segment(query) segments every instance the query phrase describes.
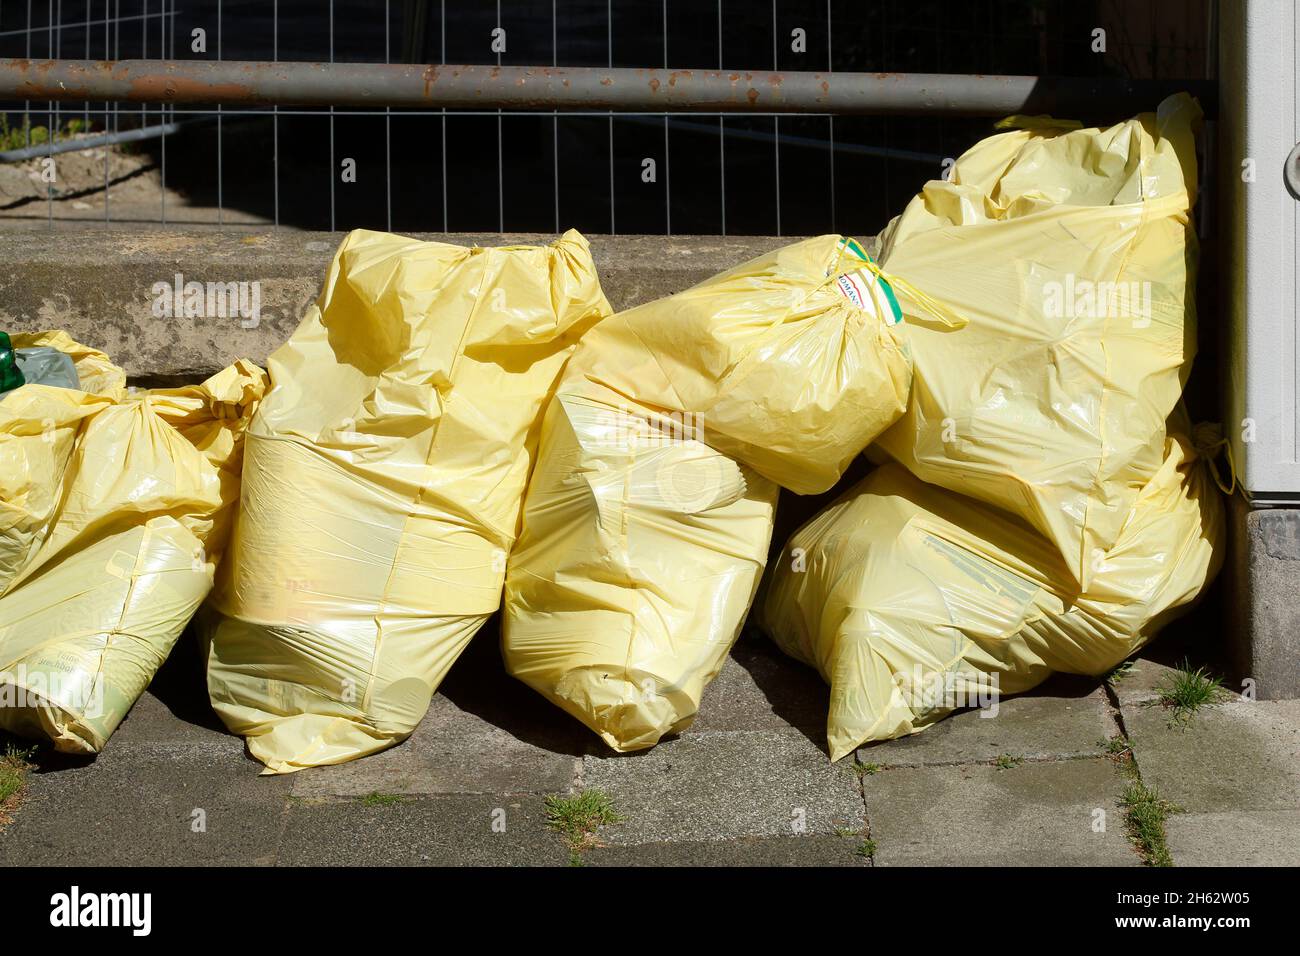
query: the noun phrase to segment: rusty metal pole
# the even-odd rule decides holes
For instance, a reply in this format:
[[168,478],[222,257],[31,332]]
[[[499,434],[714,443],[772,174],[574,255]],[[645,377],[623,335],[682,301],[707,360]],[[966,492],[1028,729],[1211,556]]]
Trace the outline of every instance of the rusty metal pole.
[[105,100],[148,103],[535,110],[591,110],[633,112],[811,112],[815,113],[1001,116],[1016,113],[1051,113],[1062,116],[1126,114],[1153,107],[1164,95],[1182,89],[1200,96],[1207,109],[1213,104],[1213,86],[1203,81],[1135,81],[1112,78],[1060,78],[958,74],[763,72],[614,68],[582,68],[285,62],[195,61],[96,61],[0,59],[0,100]]

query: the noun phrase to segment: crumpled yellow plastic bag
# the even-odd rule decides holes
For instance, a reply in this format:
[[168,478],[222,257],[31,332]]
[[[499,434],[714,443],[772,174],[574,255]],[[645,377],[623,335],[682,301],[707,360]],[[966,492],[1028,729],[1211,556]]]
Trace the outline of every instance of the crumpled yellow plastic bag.
[[704,688],[719,670],[753,600],[769,547],[779,483],[804,493],[828,489],[862,448],[901,413],[908,397],[909,360],[895,328],[901,314],[894,293],[856,242],[829,234],[779,249],[670,297],[612,316],[591,332],[576,350],[547,411],[536,469],[525,500],[523,532],[512,554],[506,587],[502,648],[508,670],[590,727],[617,751],[640,750],[691,725]]
[[1029,690],[1055,671],[1100,676],[1141,647],[1172,617],[1186,609],[1219,570],[1224,534],[1222,504],[1213,480],[1186,439],[1175,433],[1166,439],[1164,459],[1140,490],[1111,547],[1093,561],[1087,589],[1081,589],[1054,544],[1008,513],[920,481],[895,463],[878,468],[792,536],[766,578],[757,613],[760,625],[786,653],[816,668],[832,688],[827,733],[830,756],[836,761],[862,744],[917,732],[960,706],[987,706],[1003,695]]
[[1018,515],[1056,544],[1070,574],[1087,589],[1092,558],[1111,550],[1142,488],[1164,459],[1166,420],[1180,398],[1195,348],[1194,295],[1196,240],[1190,217],[1197,182],[1193,133],[1202,113],[1193,98],[1179,93],[1148,113],[1106,129],[1063,129],[1044,125],[985,138],[957,161],[949,181],[931,181],[881,236],[881,264],[968,320],[961,329],[944,328],[910,313],[902,326],[914,361],[913,393],[905,414],[879,441],[877,446],[925,481],[974,497]]
[[81,389],[27,384],[0,400],[0,727],[16,734],[50,738],[58,751],[98,753],[157,671],[209,589],[238,496],[243,432],[265,387],[265,373],[242,360],[196,386],[127,393],[124,373],[99,352],[76,343],[60,331],[13,336],[15,347],[53,346],[73,357]]
[[614,750],[641,750],[691,725],[705,686],[716,676],[748,610],[766,560],[778,490],[773,483],[694,438],[678,433],[672,420],[637,419],[609,404],[565,393],[552,401],[545,416],[539,460],[526,497],[524,530],[511,558],[506,590],[502,648],[508,670],[598,733]]
[[582,380],[649,411],[687,416],[709,445],[791,491],[808,495],[829,490],[854,456],[904,412],[912,373],[898,325],[901,315],[894,289],[878,281],[860,244],[838,235],[824,235],[777,249],[666,298],[618,313],[576,351],[562,390],[585,395]]
[[268,361],[272,388],[249,429],[238,527],[201,626],[208,639],[208,687],[215,711],[272,773],[338,763],[392,746],[411,734],[447,670],[500,601],[507,554],[516,536],[522,495],[535,451],[541,410],[571,349],[583,332],[609,312],[585,239],[573,230],[548,247],[466,248],[362,230],[348,234],[334,256],[320,298],[293,335]]

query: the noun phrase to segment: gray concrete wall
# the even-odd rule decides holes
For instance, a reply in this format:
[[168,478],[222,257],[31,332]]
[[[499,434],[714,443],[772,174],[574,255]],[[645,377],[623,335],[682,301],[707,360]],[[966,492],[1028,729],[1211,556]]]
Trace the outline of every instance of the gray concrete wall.
[[1300,697],[1300,508],[1253,508],[1239,495],[1235,495],[1229,510],[1229,560],[1227,564],[1227,642],[1238,678],[1254,680],[1256,695],[1262,699],[1291,699]]
[[[61,328],[81,342],[103,349],[135,382],[157,385],[196,381],[241,357],[264,365],[267,354],[289,336],[318,292],[326,268],[343,234],[282,231],[259,234],[220,232],[123,233],[94,229],[78,233],[0,233],[0,327],[11,332]],[[793,239],[771,237],[723,237],[591,236],[593,255],[607,296],[617,310],[675,292]],[[178,272],[189,282],[261,282],[261,321],[257,328],[243,328],[237,319],[157,318],[152,313],[154,283],[171,283]],[[554,236],[430,234],[416,238],[482,246],[550,242]]]

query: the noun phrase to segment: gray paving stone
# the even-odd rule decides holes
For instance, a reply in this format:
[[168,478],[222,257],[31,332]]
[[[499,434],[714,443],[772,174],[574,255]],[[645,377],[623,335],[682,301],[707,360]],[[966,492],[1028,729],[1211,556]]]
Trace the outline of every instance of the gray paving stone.
[[1167,839],[1175,864],[1182,866],[1300,866],[1300,810],[1238,811],[1226,813],[1181,813],[1170,816],[1166,822]]
[[303,770],[294,775],[293,793],[296,797],[363,796],[373,793],[410,795],[435,794],[549,793],[565,791],[573,784],[581,758],[551,752],[521,741],[502,730],[486,724],[452,742],[445,740],[430,742],[427,734],[387,751],[340,765]]
[[[865,777],[863,783],[872,838],[877,842],[875,865],[1137,865],[1140,861],[1127,842],[1117,802],[1123,787],[1113,761],[1100,758],[1029,763],[1004,771],[988,765],[918,767],[893,769]],[[1094,833],[1095,810],[1105,810],[1106,831]]]
[[1159,697],[1161,684],[1177,670],[1169,664],[1146,657],[1136,658],[1130,669],[1117,679],[1111,680],[1111,687],[1122,707],[1138,705]]
[[[261,776],[239,738],[225,733],[208,706],[193,659],[180,647],[97,760],[89,761],[43,752],[25,803],[0,838],[0,864],[75,864],[568,864],[565,841],[545,827],[542,794],[596,786],[610,794],[626,822],[601,830],[600,844],[582,854],[586,865],[870,865],[854,852],[861,839],[837,835],[866,823],[858,780],[846,764],[830,765],[824,751],[825,689],[816,675],[752,635],[741,641],[705,698],[696,726],[649,752],[615,756],[586,728],[501,671],[495,630],[488,627],[453,670],[422,724],[407,744],[364,760],[284,777]],[[859,750],[860,759],[892,768],[864,779],[877,864],[1136,864],[1116,805],[1124,784],[1108,759],[1042,760],[1093,754],[1114,728],[1105,696],[1095,683],[1058,678],[1029,695],[1002,701],[998,718],[961,713],[914,737]],[[1185,730],[1169,726],[1167,710],[1149,705],[1168,666],[1147,659],[1116,689],[1144,779],[1190,812],[1171,816],[1166,826],[1176,864],[1295,865],[1300,861],[1300,702],[1231,702],[1202,711]],[[1003,752],[1032,759],[1003,772],[987,763]],[[359,799],[370,793],[406,795],[395,804],[376,806]],[[1091,831],[1095,808],[1107,810],[1107,832]],[[206,810],[207,832],[193,833],[191,812]],[[506,832],[492,832],[493,810],[506,812]]]
[[[1159,698],[1164,684],[1172,675],[1189,662],[1192,668],[1204,666],[1211,675],[1223,678],[1226,691],[1238,696],[1244,688],[1225,676],[1226,670],[1223,662],[1215,659],[1215,653],[1224,649],[1210,644],[1198,634],[1194,637],[1185,634],[1169,637],[1163,634],[1157,643],[1145,649],[1123,676],[1110,682],[1113,691],[1122,706],[1132,706]],[[1172,628],[1189,629],[1198,618],[1190,615],[1176,621]],[[1196,615],[1208,615],[1208,611],[1202,609],[1195,611]]]
[[[88,763],[46,758],[41,769],[31,775],[26,799],[0,837],[0,864],[65,865],[168,865],[213,864],[260,865],[272,863],[290,786],[289,778],[259,777],[257,763],[244,758],[238,748],[220,747],[117,747]],[[206,813],[206,831],[194,833],[195,809]]]
[[418,748],[433,752],[461,749],[463,737],[479,734],[486,729],[499,730],[521,742],[555,754],[574,757],[605,747],[599,738],[582,724],[524,684],[506,674],[501,658],[498,621],[495,617],[488,622],[453,666],[434,698],[429,711],[411,741]]
[[988,762],[1003,754],[1027,758],[1069,757],[1099,755],[1103,750],[1102,742],[1119,731],[1103,688],[1094,680],[1058,674],[1032,693],[1000,699],[996,708],[966,710],[952,715],[917,734],[859,748],[857,760],[896,767]]
[[1300,808],[1300,701],[1234,701],[1201,709],[1185,726],[1171,726],[1170,712],[1159,705],[1129,704],[1121,708],[1143,780],[1157,789],[1163,797],[1191,812],[1290,809]]
[[[277,861],[283,865],[383,865],[406,866],[437,865],[568,865],[569,853],[565,840],[545,827],[542,799],[535,795],[452,795],[439,797],[415,798],[384,806],[367,806],[359,800],[320,802],[294,800],[287,813]],[[493,831],[494,818],[504,820],[503,832]]]
[[855,775],[834,764],[802,735],[786,732],[759,731],[691,736],[664,742],[651,750],[629,755],[584,758],[582,787],[601,789],[610,796],[627,821],[609,830],[608,843],[622,845],[678,841],[718,841],[750,836],[786,836],[835,833],[841,827],[860,828],[863,824],[863,807]]
[[228,733],[209,709],[208,719],[197,721],[186,715],[178,715],[151,689],[146,691],[134,705],[107,744],[106,751],[143,745],[168,744],[175,745],[198,744],[215,744],[225,739],[235,751],[243,749],[241,739]]
[[768,730],[783,731],[793,729],[802,733],[824,750],[829,689],[815,671],[785,655],[769,640],[756,631],[749,631],[737,642],[719,674],[705,690],[697,718],[684,735],[718,732]]
[[431,794],[549,793],[567,791],[575,780],[581,754],[604,744],[581,724],[524,685],[505,674],[500,664],[495,627],[489,624],[457,662],[411,738],[392,749],[350,763],[301,771],[295,775],[293,794],[298,797],[363,796],[372,793],[412,795]]
[[772,837],[744,837],[728,841],[702,841],[666,842],[628,846],[607,846],[594,848],[581,854],[584,865],[595,866],[831,866],[839,867],[870,866],[870,861],[855,852],[861,840],[847,837],[818,835]]

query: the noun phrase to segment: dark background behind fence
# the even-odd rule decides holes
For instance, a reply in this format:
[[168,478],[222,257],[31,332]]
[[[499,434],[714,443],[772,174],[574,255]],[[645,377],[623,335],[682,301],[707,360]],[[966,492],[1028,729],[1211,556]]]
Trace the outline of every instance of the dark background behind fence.
[[[29,122],[62,131],[72,118],[99,132],[183,120],[180,132],[136,145],[187,204],[217,207],[216,222],[260,220],[309,229],[368,227],[401,231],[554,231],[572,226],[587,232],[803,235],[831,231],[869,235],[884,225],[943,164],[992,130],[992,120],[936,117],[755,116],[397,111],[150,107],[38,103],[0,104],[12,129]],[[1212,0],[853,0],[488,0],[332,0],[0,0],[0,57],[141,58],[482,63],[533,65],[1027,74],[1201,79],[1213,77]],[[164,194],[154,221],[186,225],[186,209],[167,210]],[[1092,30],[1107,30],[1107,52],[1092,52]],[[356,160],[356,183],[339,180],[343,160]],[[195,28],[206,30],[206,54],[191,49]],[[492,30],[505,30],[505,51],[492,51]],[[792,50],[793,30],[805,31],[806,51]],[[655,161],[655,181],[642,178],[644,159]],[[114,225],[112,202],[102,216]]]

